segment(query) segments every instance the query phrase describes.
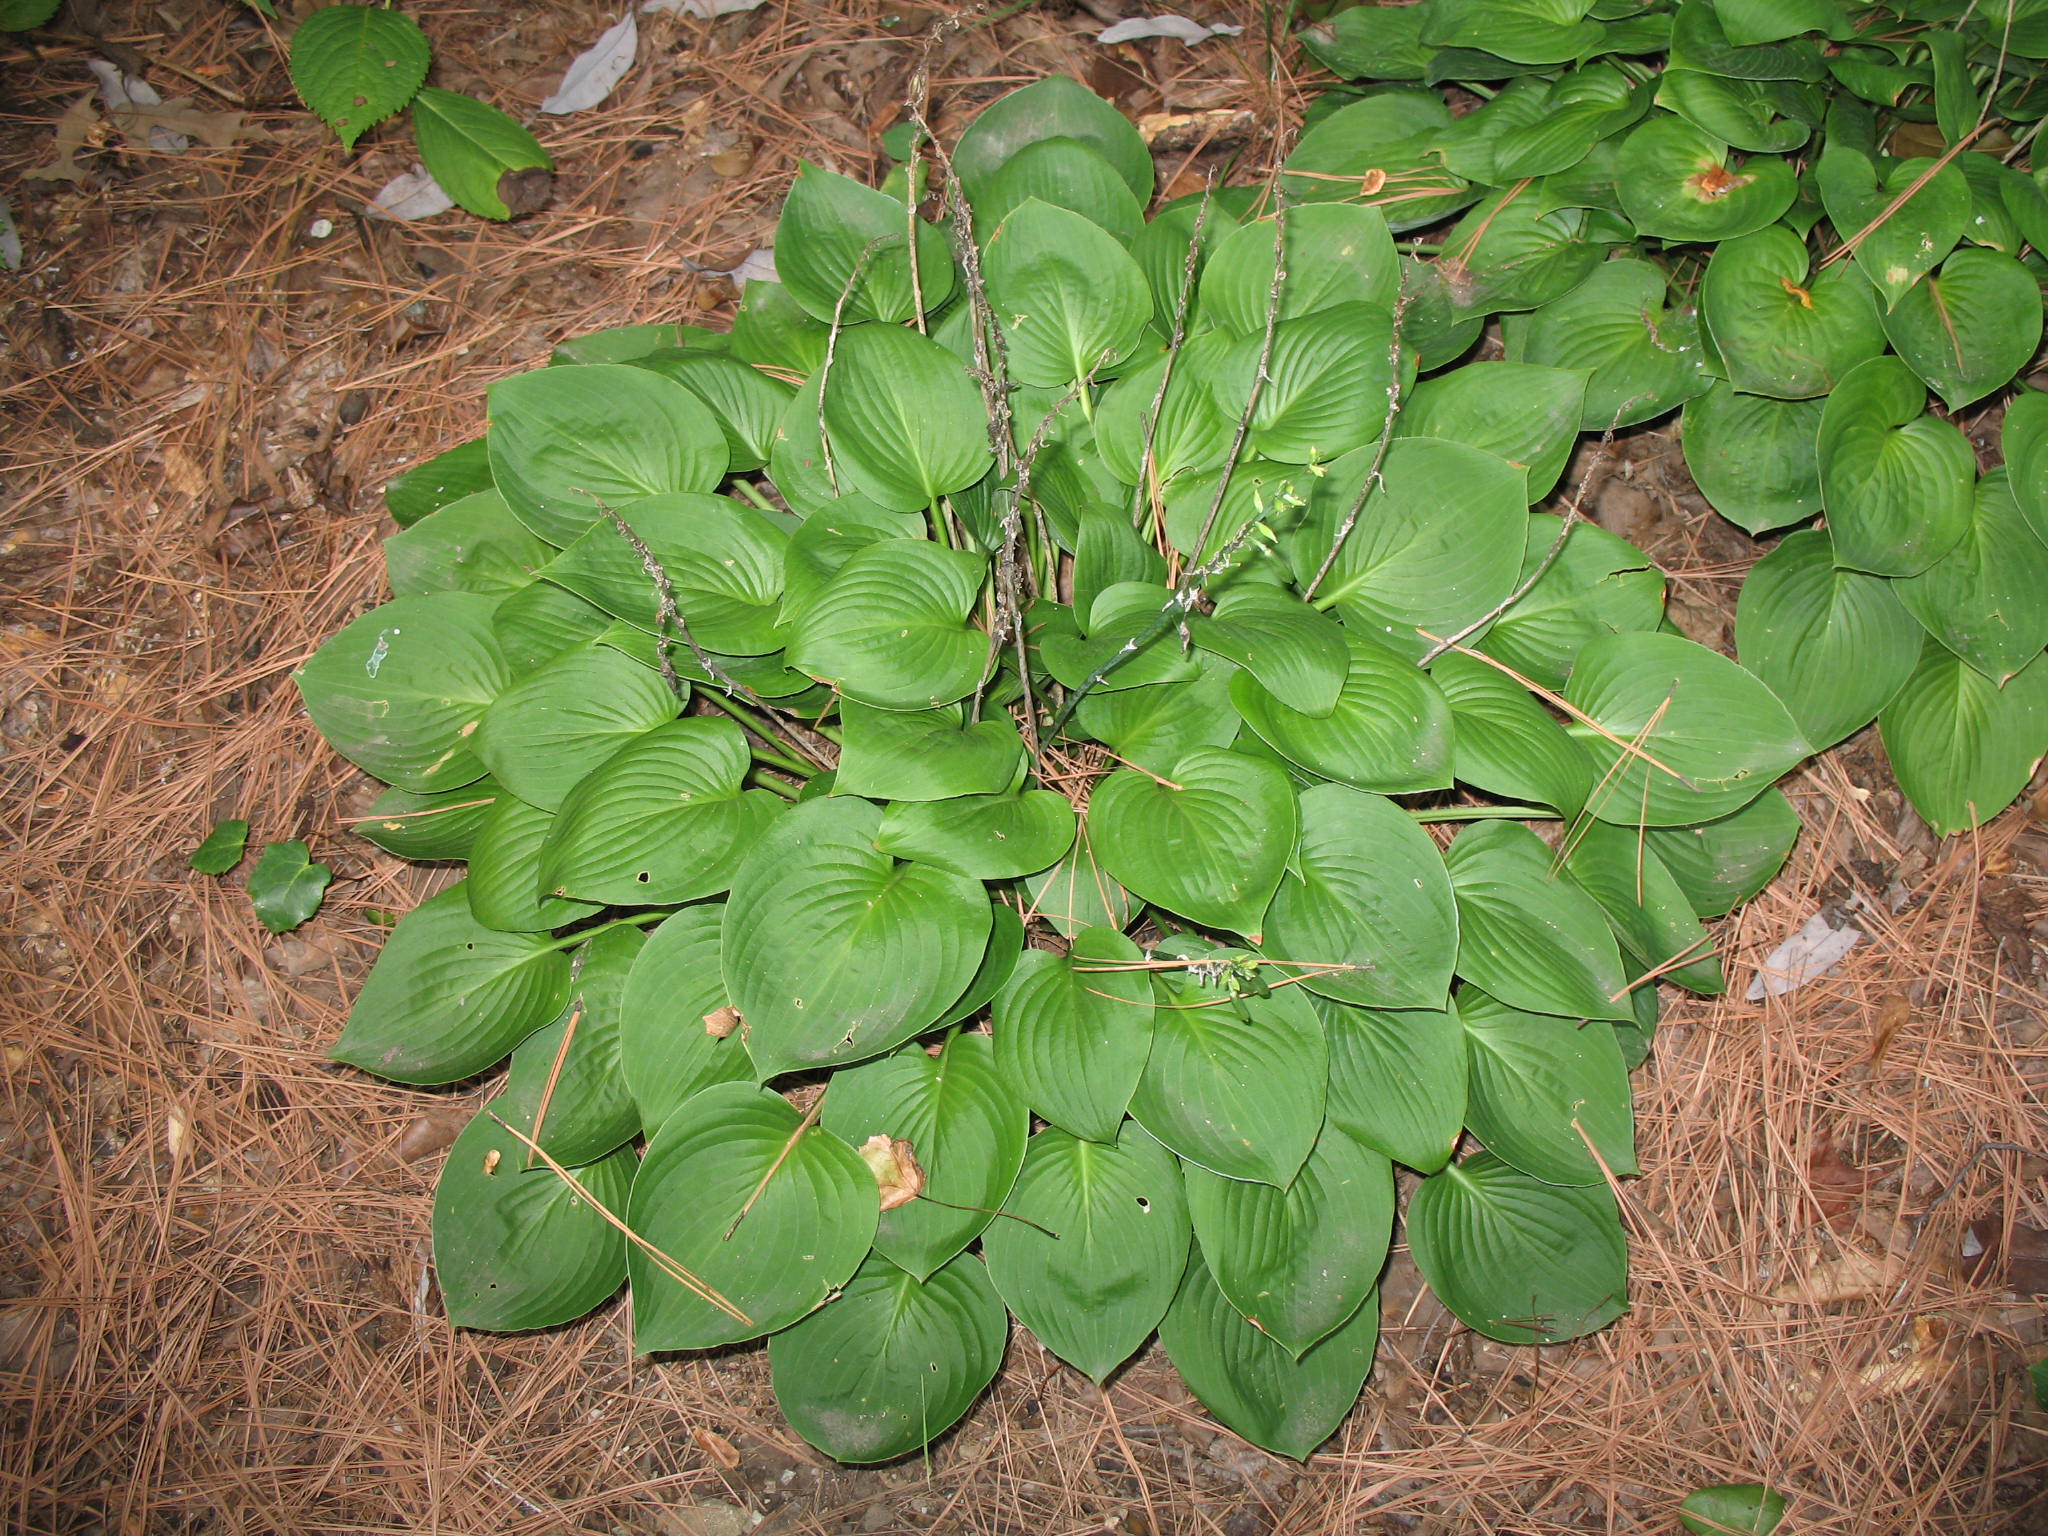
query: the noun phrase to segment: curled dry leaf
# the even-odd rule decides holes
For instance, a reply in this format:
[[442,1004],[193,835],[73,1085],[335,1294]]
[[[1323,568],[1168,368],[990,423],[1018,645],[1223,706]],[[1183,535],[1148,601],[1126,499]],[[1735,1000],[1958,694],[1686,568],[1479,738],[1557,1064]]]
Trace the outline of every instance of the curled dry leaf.
[[708,1428],[697,1428],[692,1431],[692,1437],[701,1451],[719,1466],[728,1471],[735,1471],[741,1466],[741,1455],[726,1437]]
[[1823,913],[1815,913],[1800,930],[1775,948],[1761,963],[1745,994],[1750,1002],[1762,1001],[1766,996],[1780,996],[1832,973],[1865,935],[1853,927],[1834,928]]
[[1895,1284],[1901,1276],[1902,1267],[1896,1258],[1852,1250],[1835,1259],[1818,1261],[1802,1276],[1779,1287],[1771,1293],[1773,1300],[1782,1304],[1822,1305],[1873,1296]]
[[1833,1225],[1851,1213],[1857,1202],[1874,1184],[1896,1172],[1900,1164],[1891,1163],[1875,1167],[1857,1167],[1847,1162],[1841,1155],[1832,1130],[1823,1128],[1812,1145],[1806,1157],[1806,1178],[1820,1220]]
[[1966,1228],[1960,1243],[1964,1274],[1974,1283],[1991,1283],[2021,1295],[2048,1295],[2048,1232],[2015,1222],[2009,1226],[2001,1215],[1975,1221]]
[[921,1195],[925,1182],[925,1173],[916,1160],[913,1143],[879,1133],[872,1136],[857,1150],[875,1175],[881,1196],[881,1210],[887,1212],[909,1203]]
[[702,1017],[707,1034],[720,1040],[728,1037],[743,1024],[743,1017],[738,1009],[728,1004],[720,1007]]
[[1218,108],[1203,111],[1143,114],[1136,120],[1139,134],[1153,151],[1185,151],[1201,146],[1212,147],[1240,143],[1249,135],[1257,120],[1251,110],[1239,108]]
[[1892,1042],[1901,1028],[1910,1021],[1912,1013],[1911,1001],[1903,994],[1894,991],[1881,999],[1873,1027],[1868,1062],[1873,1070],[1880,1067]]
[[443,1107],[426,1111],[409,1123],[401,1134],[394,1153],[401,1163],[413,1163],[444,1149],[454,1142],[471,1117],[472,1111],[451,1107]]
[[1856,1377],[1856,1384],[1872,1396],[1898,1395],[1934,1385],[1946,1378],[1952,1365],[1945,1348],[1951,1325],[1935,1316],[1918,1316],[1914,1320],[1911,1340],[1898,1350],[1863,1367]]

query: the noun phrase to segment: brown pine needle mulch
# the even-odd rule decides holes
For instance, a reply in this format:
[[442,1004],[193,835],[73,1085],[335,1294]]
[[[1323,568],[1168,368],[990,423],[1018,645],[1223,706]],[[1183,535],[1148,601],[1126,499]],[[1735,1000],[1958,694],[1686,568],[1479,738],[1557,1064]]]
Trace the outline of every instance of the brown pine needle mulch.
[[[380,597],[381,485],[401,466],[480,429],[484,385],[602,324],[730,316],[729,266],[763,243],[798,154],[869,176],[935,9],[801,0],[711,22],[645,15],[640,65],[602,109],[541,126],[562,167],[552,208],[509,228],[451,214],[418,226],[361,219],[362,201],[413,158],[402,127],[379,130],[353,165],[292,100],[272,32],[246,8],[175,0],[68,11],[52,31],[2,43],[11,89],[0,154],[29,259],[6,283],[0,548],[0,817],[4,817],[4,1108],[0,1108],[0,1526],[25,1533],[273,1532],[656,1533],[1218,1533],[1670,1531],[1675,1500],[1703,1483],[1765,1481],[1787,1492],[1800,1533],[2047,1531],[2048,1416],[2034,1405],[2025,1366],[2042,1355],[2048,1136],[2040,938],[2048,833],[2018,808],[1976,836],[1937,844],[1902,805],[1873,748],[1852,742],[1789,785],[1808,827],[1786,877],[1720,929],[1737,996],[1676,1010],[1639,1078],[1643,1177],[1622,1194],[1634,1237],[1633,1312],[1574,1346],[1511,1350],[1456,1328],[1396,1255],[1381,1363],[1352,1420],[1305,1468],[1264,1456],[1216,1429],[1153,1354],[1098,1393],[1019,1333],[1000,1386],[926,1457],[876,1471],[832,1469],[779,1424],[758,1352],[635,1360],[621,1308],[539,1336],[453,1333],[437,1309],[426,1220],[440,1150],[489,1088],[434,1094],[393,1088],[323,1060],[391,912],[447,878],[391,860],[346,831],[371,790],[317,741],[286,678],[318,641]],[[1241,39],[1099,48],[1107,4],[1080,13],[1028,8],[957,35],[936,58],[942,128],[1010,84],[1063,68],[1137,112],[1244,108],[1256,128],[1199,159],[1245,178],[1267,167],[1304,94],[1254,12]],[[1672,568],[1679,617],[1700,638],[1724,637],[1733,578],[1757,550],[1704,513],[1663,437],[1642,433],[1608,474],[1599,512]],[[506,13],[420,6],[441,80],[527,114],[609,19],[553,2]],[[303,837],[338,876],[319,919],[282,940],[263,933],[238,885],[191,873],[187,852],[221,816],[246,816],[258,841]],[[205,113],[220,142],[169,155],[83,107],[90,56],[109,56]],[[1835,976],[1758,1005],[1739,998],[1758,960],[1824,905],[1869,935]],[[65,109],[82,182],[24,178],[55,161]],[[1162,157],[1162,178],[1198,185],[1196,161]]]

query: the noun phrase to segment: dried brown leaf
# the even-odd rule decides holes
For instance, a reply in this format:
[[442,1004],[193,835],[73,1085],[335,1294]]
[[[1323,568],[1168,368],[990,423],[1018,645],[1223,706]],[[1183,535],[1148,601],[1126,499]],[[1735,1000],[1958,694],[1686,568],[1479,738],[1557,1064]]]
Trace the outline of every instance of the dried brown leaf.
[[912,1142],[879,1133],[872,1136],[857,1150],[876,1177],[881,1199],[881,1210],[887,1212],[909,1203],[921,1195],[925,1182],[925,1173],[917,1161]]
[[425,1111],[410,1122],[401,1134],[393,1152],[400,1163],[413,1163],[444,1149],[455,1141],[473,1113],[468,1109],[449,1106]]

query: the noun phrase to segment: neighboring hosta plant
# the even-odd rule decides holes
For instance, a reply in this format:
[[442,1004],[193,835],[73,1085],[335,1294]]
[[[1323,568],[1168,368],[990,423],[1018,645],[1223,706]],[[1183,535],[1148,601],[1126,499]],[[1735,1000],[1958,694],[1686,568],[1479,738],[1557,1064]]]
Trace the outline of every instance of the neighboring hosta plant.
[[[1055,1354],[1100,1381],[1156,1333],[1195,1394],[1257,1444],[1303,1457],[1341,1421],[1370,1369],[1400,1165],[1415,1172],[1404,1237],[1436,1293],[1470,1327],[1507,1342],[1567,1340],[1625,1310],[1626,1248],[1611,1181],[1635,1173],[1628,1073],[1649,1045],[1659,980],[1711,994],[1724,982],[1703,922],[1753,895],[1785,859],[1797,823],[1774,780],[1887,703],[1870,682],[1908,625],[1978,599],[1969,579],[1914,597],[1809,553],[1777,565],[1829,672],[1780,644],[1767,682],[1663,626],[1664,581],[1642,552],[1580,519],[1543,511],[1582,432],[1648,417],[1708,388],[1697,325],[1651,260],[1605,258],[1632,235],[1600,178],[1538,218],[1522,181],[1449,236],[1464,265],[1397,252],[1382,207],[1392,182],[1332,115],[1304,142],[1272,208],[1252,189],[1152,205],[1154,166],[1136,130],[1098,97],[1054,77],[984,110],[933,175],[929,147],[879,189],[806,165],[781,215],[777,283],[752,283],[730,336],[656,325],[586,336],[491,392],[489,436],[425,463],[391,487],[390,601],[347,626],[298,675],[310,714],[335,748],[391,786],[362,830],[405,858],[468,861],[468,877],[398,923],[334,1054],[401,1083],[455,1083],[512,1058],[504,1086],[449,1154],[433,1219],[438,1275],[454,1323],[509,1330],[565,1323],[629,1286],[639,1350],[698,1350],[766,1336],[779,1400],[800,1433],[846,1461],[900,1456],[954,1423],[997,1371],[1012,1312]],[[1871,362],[1853,419],[1731,393],[1727,471],[1779,491],[1776,453],[1839,486],[1917,485],[1919,443],[1953,429],[1900,415],[1898,364]],[[1935,645],[1911,687],[1993,732],[2012,732],[1998,684]],[[1450,217],[1484,189],[1432,168],[1432,190],[1385,203],[1403,226]],[[1873,497],[1868,536],[1929,544],[1905,492]],[[1509,327],[1510,360],[1461,362],[1492,311],[1545,304]],[[1961,515],[1974,549],[2028,525],[1997,518],[1996,480]],[[1377,97],[1424,136],[1450,124],[1434,92]],[[1536,125],[1582,125],[1562,175],[1615,119],[1554,108]],[[1817,417],[1799,434],[1740,423],[1755,402]]]

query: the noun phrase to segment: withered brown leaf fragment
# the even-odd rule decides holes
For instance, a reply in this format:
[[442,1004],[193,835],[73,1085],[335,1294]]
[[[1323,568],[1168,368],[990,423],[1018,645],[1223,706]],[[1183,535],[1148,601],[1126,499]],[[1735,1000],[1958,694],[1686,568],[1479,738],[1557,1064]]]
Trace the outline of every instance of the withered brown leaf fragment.
[[876,1177],[881,1197],[881,1210],[887,1212],[909,1203],[922,1193],[925,1183],[925,1172],[916,1160],[913,1143],[879,1133],[870,1137],[859,1149],[860,1154]]

